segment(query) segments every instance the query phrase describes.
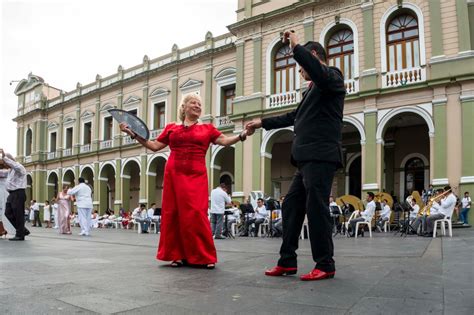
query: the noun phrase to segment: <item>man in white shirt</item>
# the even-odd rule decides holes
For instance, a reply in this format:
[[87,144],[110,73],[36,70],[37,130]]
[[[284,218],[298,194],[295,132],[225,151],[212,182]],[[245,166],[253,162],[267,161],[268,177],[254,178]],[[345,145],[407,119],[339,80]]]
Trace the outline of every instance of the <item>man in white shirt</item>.
[[[257,201],[257,206],[254,213],[245,223],[246,228],[246,232],[248,233],[250,225],[254,223],[255,224],[255,228],[253,232],[254,236],[256,237],[258,236],[259,226],[264,222],[268,215],[266,208],[264,204],[264,200],[260,197]],[[248,235],[244,235],[242,236],[246,236]]]
[[68,190],[67,194],[76,196],[76,202],[79,220],[79,222],[81,229],[80,236],[90,236],[91,220],[91,214],[93,206],[92,199],[92,191],[90,187],[85,182],[84,178],[80,177],[78,180],[79,184],[73,188]]
[[391,210],[387,200],[385,198],[382,203],[382,211],[381,211],[379,219],[377,221],[376,225],[379,232],[382,232],[382,228],[386,222],[390,220]]
[[469,192],[466,191],[464,194],[464,198],[461,201],[462,207],[460,215],[460,221],[462,221],[464,225],[468,225],[468,213],[471,207],[471,205],[472,201],[470,195],[469,197]]
[[15,237],[8,239],[12,241],[23,241],[25,237],[31,233],[24,227],[25,218],[24,214],[25,210],[26,193],[25,191],[27,183],[26,177],[27,173],[23,165],[15,161],[12,155],[3,151],[3,149],[0,149],[0,163],[3,164],[4,168],[9,170],[6,185],[6,189],[9,193],[5,207],[5,215],[16,230],[16,234]]
[[[375,213],[376,205],[373,199],[374,199],[375,195],[371,192],[367,192],[367,196],[366,199],[368,203],[367,202],[366,210],[361,212],[360,213],[360,217],[353,219],[349,222],[352,228],[352,232],[351,237],[355,237],[356,230],[355,230],[357,222],[369,222],[373,217]],[[363,236],[363,231],[362,234]]]
[[32,200],[31,202],[31,206],[30,208],[33,213],[34,213],[33,218],[33,222],[32,227],[42,227],[41,221],[40,218],[40,211],[39,206],[36,201],[37,200]]
[[454,208],[456,204],[456,197],[452,192],[450,186],[445,186],[444,189],[445,193],[445,197],[440,202],[439,212],[434,214],[432,212],[426,219],[426,228],[427,226],[426,232],[423,236],[429,237],[433,234],[434,222],[439,219],[443,219],[452,215]]
[[223,221],[226,203],[227,205],[231,205],[231,199],[228,194],[226,184],[221,182],[220,185],[211,191],[211,207],[210,211],[211,217],[211,229],[215,239],[222,239],[226,238],[222,235]]
[[408,232],[410,234],[416,234],[417,231],[420,224],[422,224],[423,228],[425,227],[425,220],[424,216],[418,216],[420,209],[420,208],[413,197],[411,201],[410,200],[410,205],[411,209],[409,213],[409,217],[408,220],[406,220],[405,224],[410,224],[411,228]]

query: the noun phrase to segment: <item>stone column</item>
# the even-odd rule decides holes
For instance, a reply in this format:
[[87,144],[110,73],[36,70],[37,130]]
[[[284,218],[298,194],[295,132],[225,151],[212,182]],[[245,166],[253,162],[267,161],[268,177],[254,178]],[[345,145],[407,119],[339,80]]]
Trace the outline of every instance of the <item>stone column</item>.
[[447,171],[447,153],[446,149],[447,145],[447,112],[446,114],[447,101],[446,97],[441,99],[436,99],[432,101],[433,105],[433,116],[436,129],[433,139],[433,149],[434,159],[429,163],[433,164],[433,172],[432,183],[436,188],[440,188],[448,184]]
[[363,31],[364,36],[363,40],[364,48],[364,69],[360,76],[360,91],[368,91],[373,90],[377,88],[377,72],[375,66],[375,55],[374,32],[374,24],[373,15],[374,11],[373,9],[374,5],[372,1],[367,1],[369,2],[364,2],[361,6],[363,18]]
[[171,103],[169,106],[170,118],[171,119],[167,121],[178,121],[177,113],[178,101],[179,103],[178,96],[178,77],[177,73],[171,77]]
[[430,17],[430,29],[431,33],[432,53],[433,58],[444,55],[443,40],[441,18],[441,6],[440,1],[428,1]]
[[[93,209],[98,211],[100,213],[98,214],[102,214],[106,211],[101,209],[100,205],[101,195],[100,190],[102,185],[99,172],[99,161],[95,161],[93,164],[94,168],[94,181],[93,202]],[[105,198],[109,197],[105,193]],[[96,115],[98,115],[97,112]]]
[[[474,138],[474,129],[473,125],[474,109],[474,95],[461,95],[460,97],[462,114],[462,137],[463,141],[462,152],[462,176],[460,180],[459,194],[463,196],[465,191],[469,191],[471,198],[474,194],[474,147],[471,143]],[[468,214],[468,222],[474,222],[474,211],[470,210]]]
[[365,110],[365,122],[364,124],[366,132],[366,138],[365,151],[363,151],[363,160],[362,158],[364,173],[364,181],[362,187],[363,192],[370,191],[377,192],[380,188],[380,182],[381,174],[380,175],[381,162],[377,160],[381,157],[381,152],[382,144],[379,139],[376,139],[377,121],[377,112],[375,109]]
[[98,151],[100,147],[100,135],[99,130],[100,132],[101,125],[100,116],[101,118],[100,111],[100,96],[96,97],[95,108],[94,124],[93,133],[93,137],[91,150],[94,151]]
[[[122,180],[121,176],[122,168],[122,162],[120,158],[117,158],[116,161],[115,185],[115,192],[114,209],[115,213],[119,213],[119,211],[123,204],[122,195]],[[131,210],[129,209],[125,209],[125,211]]]
[[258,190],[256,191],[262,190],[261,181],[261,177],[262,161],[260,157],[261,146],[262,142],[262,133],[261,129],[255,130],[255,134],[250,137],[247,141],[252,140],[252,158],[253,156],[252,163],[252,190]]
[[234,149],[235,154],[234,163],[234,191],[232,195],[233,200],[234,199],[238,199],[239,201],[243,201],[243,162],[244,156],[243,143],[238,141],[235,145],[235,151]]
[[456,9],[458,32],[459,52],[460,54],[471,51],[473,49],[471,41],[470,27],[470,23],[474,23],[474,22],[469,20],[469,11],[468,7],[467,0],[456,0]]
[[243,91],[244,69],[244,42],[243,40],[239,40],[235,42],[236,50],[236,89],[235,91],[236,97],[243,96]]
[[258,36],[253,37],[253,63],[254,67],[253,71],[253,93],[257,93],[262,92],[262,38],[261,34],[256,35]]
[[148,192],[147,183],[147,174],[146,176],[147,170],[147,162],[148,162],[146,153],[144,153],[140,155],[140,184],[139,199],[139,203],[149,204],[148,203],[148,198],[147,190]]
[[213,85],[213,70],[212,59],[207,66],[206,64],[205,73],[205,77],[204,88],[205,92],[204,103],[205,101],[204,108],[204,115],[203,120],[211,120],[212,109],[213,105],[212,101]]
[[81,139],[80,135],[82,130],[81,125],[81,106],[80,101],[79,103],[76,107],[76,118],[75,125],[73,131],[73,139],[74,139],[73,143],[73,147],[72,151],[73,155],[76,155],[80,153]]
[[[305,42],[310,41],[314,41],[314,21],[313,17],[308,17],[303,21],[304,33],[304,40]],[[325,43],[320,43],[323,45],[325,45]]]
[[[120,130],[119,125],[118,123],[114,121],[113,126],[114,124],[113,146],[115,147],[119,147],[121,144],[122,133]],[[120,88],[119,92],[116,97],[117,97],[117,107],[118,109],[122,109],[123,103],[123,88]],[[122,135],[125,136],[125,134]]]

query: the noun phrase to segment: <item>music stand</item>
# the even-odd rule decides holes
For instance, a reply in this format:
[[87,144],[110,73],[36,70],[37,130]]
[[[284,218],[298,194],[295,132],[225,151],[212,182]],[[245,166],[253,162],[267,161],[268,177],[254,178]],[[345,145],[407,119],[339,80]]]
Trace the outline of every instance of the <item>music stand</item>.
[[272,232],[273,217],[272,216],[273,210],[275,210],[277,209],[276,205],[277,201],[274,199],[268,199],[266,208],[269,212],[270,210],[269,223],[269,229],[268,229],[266,234],[265,237],[273,237]]
[[[244,221],[242,226],[245,228],[249,219],[249,214],[253,213],[255,212],[251,204],[241,204],[240,206],[240,210],[241,210],[244,217]],[[243,231],[239,231],[240,236],[241,235]],[[247,229],[247,233],[249,236],[249,232]]]

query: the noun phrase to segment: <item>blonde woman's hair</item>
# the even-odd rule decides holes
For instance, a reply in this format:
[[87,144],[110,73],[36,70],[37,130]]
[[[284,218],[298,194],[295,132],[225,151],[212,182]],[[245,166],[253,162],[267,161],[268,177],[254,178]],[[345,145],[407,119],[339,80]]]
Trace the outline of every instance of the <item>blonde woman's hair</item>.
[[179,118],[183,123],[185,119],[185,111],[184,111],[186,103],[193,99],[198,100],[202,105],[202,100],[200,96],[198,94],[194,93],[189,93],[185,95],[184,95],[181,101],[181,105],[179,107]]

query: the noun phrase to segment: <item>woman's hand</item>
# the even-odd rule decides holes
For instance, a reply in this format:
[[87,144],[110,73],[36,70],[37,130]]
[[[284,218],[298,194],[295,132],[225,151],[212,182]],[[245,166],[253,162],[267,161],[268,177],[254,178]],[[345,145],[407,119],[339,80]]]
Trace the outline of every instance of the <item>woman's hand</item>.
[[136,136],[136,134],[131,130],[130,130],[128,125],[124,122],[120,123],[119,126],[121,131],[126,133],[127,134],[131,137],[132,137],[132,138]]

